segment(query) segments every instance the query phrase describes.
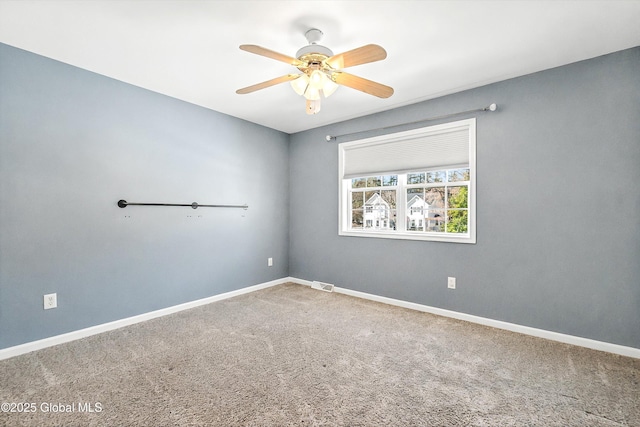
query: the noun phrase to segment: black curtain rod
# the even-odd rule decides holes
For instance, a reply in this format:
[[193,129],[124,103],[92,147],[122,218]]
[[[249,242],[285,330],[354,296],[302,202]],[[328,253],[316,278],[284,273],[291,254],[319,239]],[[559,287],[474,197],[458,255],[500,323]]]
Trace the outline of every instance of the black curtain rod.
[[333,136],[328,134],[325,139],[329,142],[333,140],[337,140],[337,138],[342,137],[355,135],[367,132],[386,130],[402,126],[437,120],[474,112],[491,111],[491,112],[496,111],[497,107],[496,103],[493,103],[486,107],[470,110],[439,116],[423,119],[416,121],[410,122],[373,129],[370,129],[356,132]]
[[123,208],[127,206],[135,206],[133,205],[142,206],[174,206],[191,207],[196,210],[199,207],[205,207],[228,208],[239,208],[248,209],[248,204],[240,205],[211,205],[199,204],[195,202],[191,204],[179,204],[157,203],[138,203],[128,202],[124,200],[119,200],[117,203],[118,207]]

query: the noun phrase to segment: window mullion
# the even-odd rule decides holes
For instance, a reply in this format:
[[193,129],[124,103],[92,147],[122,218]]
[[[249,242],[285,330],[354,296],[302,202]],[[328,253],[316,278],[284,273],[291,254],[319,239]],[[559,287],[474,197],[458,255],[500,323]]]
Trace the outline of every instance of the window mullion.
[[396,197],[397,198],[396,209],[396,230],[399,232],[406,232],[406,202],[407,204],[406,193],[407,189],[406,184],[407,180],[406,178],[406,174],[398,174],[398,181]]
[[449,190],[448,186],[449,182],[445,182],[445,185],[443,186],[444,190],[444,228],[443,233],[446,234],[448,233],[447,228],[449,220],[449,211],[448,194]]

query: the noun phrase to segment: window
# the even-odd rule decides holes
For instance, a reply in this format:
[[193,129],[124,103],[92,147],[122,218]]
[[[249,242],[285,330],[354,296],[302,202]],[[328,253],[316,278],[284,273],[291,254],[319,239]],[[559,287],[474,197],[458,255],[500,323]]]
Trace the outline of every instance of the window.
[[351,236],[475,243],[475,119],[461,121],[339,144],[340,194],[339,235]]

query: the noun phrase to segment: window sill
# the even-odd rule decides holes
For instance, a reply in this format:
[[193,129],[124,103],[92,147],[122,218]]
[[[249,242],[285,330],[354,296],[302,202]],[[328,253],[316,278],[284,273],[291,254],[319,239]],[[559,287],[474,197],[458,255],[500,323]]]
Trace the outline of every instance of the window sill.
[[422,234],[407,232],[395,232],[391,233],[387,232],[367,231],[348,231],[340,230],[338,234],[341,236],[354,237],[379,238],[388,239],[425,241],[444,242],[470,244],[475,244],[476,242],[475,236],[471,236],[470,234],[458,234],[460,235],[438,233]]

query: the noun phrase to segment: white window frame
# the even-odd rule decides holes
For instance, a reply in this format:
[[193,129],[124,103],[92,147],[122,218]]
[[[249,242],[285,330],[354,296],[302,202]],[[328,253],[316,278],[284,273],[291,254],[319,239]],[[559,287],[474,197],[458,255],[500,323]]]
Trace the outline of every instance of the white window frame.
[[[472,244],[476,244],[476,122],[473,118],[464,120],[416,129],[408,131],[348,142],[339,144],[339,204],[339,226],[338,235],[343,236],[416,240],[440,242],[448,242]],[[396,201],[396,230],[383,230],[351,229],[351,208],[350,193],[352,177],[345,178],[345,150],[357,146],[363,146],[402,141],[402,139],[415,139],[416,137],[433,135],[462,126],[467,127],[469,138],[469,147],[468,218],[468,233],[422,232],[410,231],[406,230],[407,207],[406,203],[407,189],[417,185],[406,183],[406,172],[423,172],[423,170],[383,171],[370,174],[369,176],[398,174],[398,182],[393,188],[397,188]],[[443,165],[442,169],[454,169],[453,165]]]

